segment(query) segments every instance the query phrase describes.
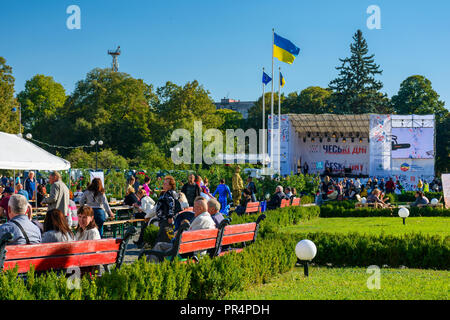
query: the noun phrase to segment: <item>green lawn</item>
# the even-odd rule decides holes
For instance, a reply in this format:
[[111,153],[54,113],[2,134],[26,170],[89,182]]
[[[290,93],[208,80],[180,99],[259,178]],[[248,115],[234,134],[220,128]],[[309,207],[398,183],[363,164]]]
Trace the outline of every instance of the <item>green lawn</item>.
[[302,221],[299,225],[283,227],[281,232],[327,232],[346,233],[355,232],[376,235],[383,233],[391,235],[401,235],[407,233],[421,233],[433,235],[450,236],[450,217],[412,217],[406,219],[406,225],[403,225],[402,219],[398,217],[362,217],[360,218],[319,218],[306,221]]
[[238,300],[242,299],[249,300],[329,300],[428,300],[450,300],[449,288],[450,278],[450,271],[443,271],[408,269],[380,269],[380,289],[369,289],[367,285],[368,280],[374,273],[368,274],[366,268],[331,268],[314,266],[310,267],[308,279],[303,274],[303,267],[297,267],[292,271],[278,276],[266,284],[248,288],[242,292],[234,292],[224,299]]

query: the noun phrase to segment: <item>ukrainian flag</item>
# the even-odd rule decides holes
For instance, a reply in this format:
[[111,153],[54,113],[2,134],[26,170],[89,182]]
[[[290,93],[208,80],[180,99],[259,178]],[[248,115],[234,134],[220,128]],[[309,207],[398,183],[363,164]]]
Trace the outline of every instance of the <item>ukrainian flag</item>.
[[282,74],[281,73],[280,71],[280,85],[282,88],[285,84],[285,80]]
[[281,37],[275,33],[274,32],[273,54],[274,57],[278,58],[278,60],[287,63],[292,64],[297,55],[299,54],[300,50],[299,48],[295,46],[292,42],[286,39]]

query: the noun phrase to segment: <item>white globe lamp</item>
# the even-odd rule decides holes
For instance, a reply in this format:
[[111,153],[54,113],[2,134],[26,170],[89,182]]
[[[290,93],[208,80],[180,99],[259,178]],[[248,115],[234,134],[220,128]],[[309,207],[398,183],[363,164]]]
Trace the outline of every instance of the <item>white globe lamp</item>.
[[439,203],[439,200],[435,198],[434,198],[429,202],[433,205],[435,205]]
[[308,262],[312,260],[315,256],[317,252],[317,249],[315,245],[312,241],[306,239],[299,242],[298,242],[295,248],[295,252],[298,259],[304,263],[304,272],[305,276],[309,276],[308,267]]
[[403,207],[401,207],[398,212],[398,215],[403,219],[403,223],[405,226],[405,220],[409,215],[409,210],[407,208]]
[[364,204],[368,201],[367,200],[366,197],[362,197],[361,199],[361,203]]

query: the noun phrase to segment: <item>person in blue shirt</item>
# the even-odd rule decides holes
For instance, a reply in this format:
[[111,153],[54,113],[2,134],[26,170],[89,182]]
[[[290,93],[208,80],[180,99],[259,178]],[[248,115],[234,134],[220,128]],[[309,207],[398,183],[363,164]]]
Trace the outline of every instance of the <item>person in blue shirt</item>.
[[227,197],[232,198],[232,196],[231,192],[229,188],[225,183],[225,179],[221,179],[219,184],[213,194],[214,198],[218,192],[219,196],[218,200],[221,206],[220,212],[222,213],[226,213],[227,203]]
[[29,200],[33,199],[34,196],[35,198],[36,186],[36,178],[34,177],[34,173],[35,172],[31,171],[28,173],[28,177],[25,179],[24,184],[24,188],[27,192],[29,197]]
[[30,200],[29,195],[27,191],[23,189],[23,187],[21,183],[18,183],[16,186],[17,194],[23,195],[27,200],[28,201]]

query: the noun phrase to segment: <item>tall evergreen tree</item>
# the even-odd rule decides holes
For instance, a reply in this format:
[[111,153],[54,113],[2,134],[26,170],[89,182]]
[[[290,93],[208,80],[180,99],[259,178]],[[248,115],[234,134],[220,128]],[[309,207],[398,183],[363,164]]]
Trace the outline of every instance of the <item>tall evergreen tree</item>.
[[335,113],[347,114],[351,113],[356,114],[382,112],[388,111],[387,105],[389,101],[386,94],[382,94],[378,91],[384,86],[381,81],[375,80],[375,76],[382,74],[382,70],[380,70],[380,66],[374,62],[374,55],[368,55],[368,46],[360,29],[358,30],[353,37],[354,42],[350,45],[351,55],[349,58],[339,59],[342,63],[341,67],[336,67],[339,72],[339,76],[330,82],[329,87],[333,92],[331,99],[332,104],[336,105]]
[[6,64],[6,60],[0,56],[0,115],[1,113],[0,122],[0,131],[11,133],[18,133],[19,125],[19,106],[14,96],[14,84],[15,80],[12,74],[12,68]]

